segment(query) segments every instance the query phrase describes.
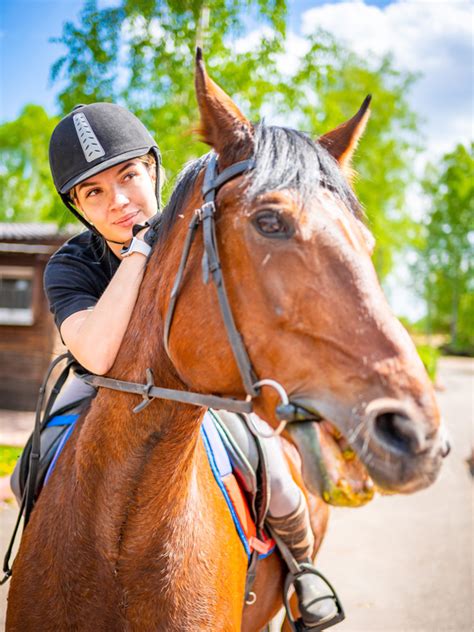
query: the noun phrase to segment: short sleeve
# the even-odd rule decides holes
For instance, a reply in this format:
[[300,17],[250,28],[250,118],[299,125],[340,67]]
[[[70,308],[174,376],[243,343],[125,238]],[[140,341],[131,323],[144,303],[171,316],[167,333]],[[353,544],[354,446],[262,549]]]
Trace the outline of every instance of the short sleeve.
[[51,258],[47,265],[44,276],[44,286],[50,309],[54,317],[58,330],[66,318],[77,312],[93,307],[98,302],[100,295],[92,277],[92,272],[84,262],[71,258],[58,256]]

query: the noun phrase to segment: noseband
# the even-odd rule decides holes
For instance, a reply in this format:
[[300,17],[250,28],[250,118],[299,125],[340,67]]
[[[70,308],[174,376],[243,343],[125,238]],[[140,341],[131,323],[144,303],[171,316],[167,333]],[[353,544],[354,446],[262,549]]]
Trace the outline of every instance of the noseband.
[[185,403],[242,413],[250,413],[253,409],[252,400],[259,395],[261,386],[268,386],[276,389],[281,401],[275,411],[277,417],[281,422],[274,434],[281,433],[288,421],[319,420],[318,416],[295,403],[291,403],[283,387],[273,379],[258,380],[232,314],[224,282],[216,238],[215,217],[217,212],[216,195],[222,186],[237,177],[255,168],[255,159],[249,159],[235,163],[218,174],[217,155],[212,153],[207,165],[202,188],[203,204],[195,212],[189,225],[178,270],[172,289],[164,327],[164,346],[170,360],[169,339],[172,322],[188,258],[198,227],[202,224],[204,250],[202,261],[203,283],[208,284],[211,277],[215,285],[221,313],[227,335],[247,396],[244,400],[162,388],[154,385],[151,369],[147,369],[147,384],[142,384],[122,381],[90,374],[79,376],[87,383],[96,387],[105,387],[142,395],[143,401],[134,408],[134,412],[140,412],[155,398],[168,399]]

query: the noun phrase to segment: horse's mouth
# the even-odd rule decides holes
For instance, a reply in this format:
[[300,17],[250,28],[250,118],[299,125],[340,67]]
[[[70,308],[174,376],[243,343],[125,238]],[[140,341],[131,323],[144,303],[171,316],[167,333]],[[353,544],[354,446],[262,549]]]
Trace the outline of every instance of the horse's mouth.
[[358,507],[370,501],[374,497],[375,486],[366,469],[342,434],[329,422],[325,420],[318,422],[295,422],[287,425],[287,432],[299,451],[303,466],[303,478],[310,491],[320,496],[329,504],[337,506]]

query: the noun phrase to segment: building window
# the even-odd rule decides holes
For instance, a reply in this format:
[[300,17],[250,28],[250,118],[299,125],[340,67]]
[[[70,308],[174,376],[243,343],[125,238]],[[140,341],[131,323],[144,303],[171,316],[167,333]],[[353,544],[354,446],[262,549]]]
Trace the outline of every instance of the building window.
[[33,290],[33,268],[23,267],[10,267],[0,267],[0,325],[33,325],[33,319],[32,298]]

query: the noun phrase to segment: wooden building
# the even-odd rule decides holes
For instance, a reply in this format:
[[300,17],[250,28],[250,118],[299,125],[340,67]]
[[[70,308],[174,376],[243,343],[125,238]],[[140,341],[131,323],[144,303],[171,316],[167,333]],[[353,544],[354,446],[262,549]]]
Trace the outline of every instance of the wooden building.
[[78,228],[59,231],[55,224],[24,223],[0,223],[0,409],[21,410],[34,410],[39,388],[54,353],[61,349],[59,337],[43,291],[43,273],[48,259]]

